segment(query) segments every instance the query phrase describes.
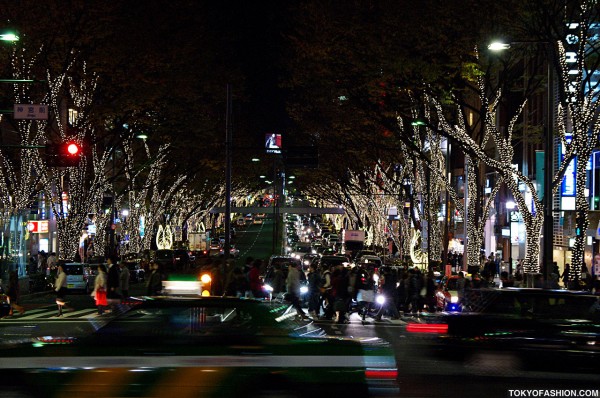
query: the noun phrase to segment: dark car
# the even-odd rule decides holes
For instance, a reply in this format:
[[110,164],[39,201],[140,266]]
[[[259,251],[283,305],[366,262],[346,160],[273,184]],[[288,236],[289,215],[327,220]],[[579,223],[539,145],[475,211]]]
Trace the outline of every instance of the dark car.
[[184,249],[175,249],[173,252],[174,256],[174,260],[175,268],[178,270],[182,270],[187,269],[190,267],[191,263],[191,259],[188,251]]
[[133,283],[140,283],[145,281],[145,271],[141,266],[139,263],[127,263],[125,264],[129,271],[130,275],[130,282]]
[[600,359],[600,297],[580,292],[543,289],[486,289],[465,290],[469,312],[456,313],[432,316],[428,322],[418,324],[410,323],[406,326],[409,332],[426,332],[433,336],[432,347],[434,352],[446,359],[461,361],[473,372],[478,374],[493,371],[518,373],[525,370],[559,372],[567,371],[596,373]]
[[159,266],[161,270],[166,271],[171,271],[175,270],[175,254],[173,250],[167,249],[157,250],[154,254],[154,260]]
[[145,270],[143,269],[141,256],[137,253],[129,253],[124,256],[122,260],[129,271],[130,275],[130,283],[136,283],[143,282],[145,279]]
[[80,337],[46,334],[24,340],[21,345],[16,339],[0,344],[0,379],[4,395],[33,397],[88,396],[92,390],[94,396],[145,397],[161,396],[168,392],[177,396],[204,397],[273,397],[288,396],[311,397],[366,397],[372,395],[398,396],[397,367],[394,354],[389,344],[378,338],[359,339],[326,337],[321,329],[314,324],[289,315],[284,306],[247,299],[212,297],[201,298],[157,297],[150,300],[132,301],[127,311],[104,324],[91,334]]

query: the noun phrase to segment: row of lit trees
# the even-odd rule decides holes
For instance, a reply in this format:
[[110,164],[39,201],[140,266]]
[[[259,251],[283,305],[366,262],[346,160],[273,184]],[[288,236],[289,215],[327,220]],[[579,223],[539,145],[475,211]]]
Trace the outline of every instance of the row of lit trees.
[[[391,62],[395,54],[401,54],[391,37],[383,43],[376,40],[380,33],[379,26],[390,26],[398,10],[361,10],[371,14],[371,24],[358,21],[361,37],[332,28],[333,14],[305,12],[312,32],[318,32],[321,36],[296,35],[300,74],[312,73],[311,92],[297,90],[300,99],[304,94],[323,107],[318,119],[330,122],[318,136],[336,136],[331,141],[347,140],[349,150],[356,151],[352,141],[358,141],[365,159],[381,159],[381,165],[399,164],[411,169],[413,193],[429,204],[424,219],[436,220],[442,191],[453,192],[448,184],[446,159],[440,158],[434,147],[443,136],[453,147],[452,158],[463,154],[468,202],[464,210],[455,196],[452,201],[467,223],[466,250],[468,265],[479,264],[484,228],[500,191],[508,191],[517,203],[527,230],[525,267],[530,273],[540,270],[540,240],[545,199],[538,188],[543,178],[513,167],[519,156],[515,148],[526,135],[544,137],[530,125],[541,121],[529,122],[531,109],[543,112],[543,107],[530,106],[524,118],[523,111],[532,98],[540,103],[545,91],[540,89],[552,82],[546,79],[544,64],[548,61],[558,84],[552,88],[550,101],[555,101],[554,143],[564,145],[565,153],[553,175],[551,188],[556,192],[570,162],[576,159],[577,190],[576,207],[578,228],[584,232],[588,226],[587,174],[585,168],[593,148],[598,146],[598,109],[597,80],[592,72],[599,69],[598,41],[594,39],[593,22],[599,19],[597,4],[593,1],[569,2],[567,7],[543,1],[534,1],[510,10],[515,16],[502,22],[514,39],[528,40],[509,54],[499,57],[483,50],[493,35],[491,31],[471,32],[471,47],[456,52],[457,62],[445,70],[437,64],[434,54],[420,54],[442,70],[439,75],[422,75],[412,65],[429,72],[426,66],[404,58]],[[577,236],[573,254],[574,272],[569,276],[576,279],[583,261],[585,234]],[[359,174],[370,173],[371,164],[338,162]],[[352,212],[370,214],[369,205],[354,206]],[[489,193],[485,193],[486,172],[494,174]],[[313,107],[300,114],[299,120],[310,118],[316,111]],[[439,240],[440,229],[430,228],[432,242]],[[345,69],[340,67],[337,55],[344,49]],[[329,173],[340,184],[348,184],[334,170]],[[378,192],[366,189],[361,193],[376,198]],[[343,17],[354,21],[353,7]],[[441,49],[437,56],[451,57]],[[338,94],[337,102],[330,99],[332,95]],[[467,44],[467,31],[461,41]],[[328,195],[335,202],[337,193]],[[418,36],[412,43],[426,38]]]

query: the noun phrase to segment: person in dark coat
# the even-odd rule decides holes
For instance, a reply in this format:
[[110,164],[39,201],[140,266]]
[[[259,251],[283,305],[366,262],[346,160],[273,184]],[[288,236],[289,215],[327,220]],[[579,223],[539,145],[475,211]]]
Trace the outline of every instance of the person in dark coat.
[[116,299],[120,299],[119,289],[120,285],[120,280],[118,267],[114,258],[110,257],[107,260],[107,266],[108,270],[107,275],[107,300]]
[[11,315],[16,309],[21,315],[25,313],[25,309],[18,304],[20,292],[19,287],[18,275],[16,270],[10,271],[9,280],[9,284],[7,294],[10,300],[11,310],[10,309]]

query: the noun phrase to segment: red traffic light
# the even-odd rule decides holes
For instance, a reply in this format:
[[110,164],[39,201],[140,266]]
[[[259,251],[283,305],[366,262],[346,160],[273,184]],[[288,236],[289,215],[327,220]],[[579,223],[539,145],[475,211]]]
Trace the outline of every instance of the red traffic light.
[[79,154],[80,150],[79,146],[75,143],[71,143],[67,144],[67,153],[74,156]]

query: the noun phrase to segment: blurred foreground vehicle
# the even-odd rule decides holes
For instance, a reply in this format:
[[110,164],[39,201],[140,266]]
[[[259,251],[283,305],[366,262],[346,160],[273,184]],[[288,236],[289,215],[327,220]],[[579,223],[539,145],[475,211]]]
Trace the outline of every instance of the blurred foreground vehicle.
[[169,393],[175,396],[213,397],[299,396],[324,397],[359,397],[398,394],[396,361],[389,345],[379,339],[362,340],[323,337],[323,331],[312,323],[299,320],[289,306],[269,304],[254,300],[217,297],[155,297],[132,305],[129,310],[112,320],[91,335],[83,338],[43,336],[27,342],[12,341],[0,347],[0,378],[3,394],[28,397],[85,396],[164,396]]
[[422,318],[420,322],[408,323],[406,327],[409,336],[419,337],[416,342],[430,348],[435,355],[448,360],[462,362],[473,373],[480,374],[501,373],[508,375],[518,375],[525,371],[596,373],[600,359],[600,297],[585,293],[560,290],[506,288],[502,289],[469,289],[465,296],[470,312],[439,314]]

